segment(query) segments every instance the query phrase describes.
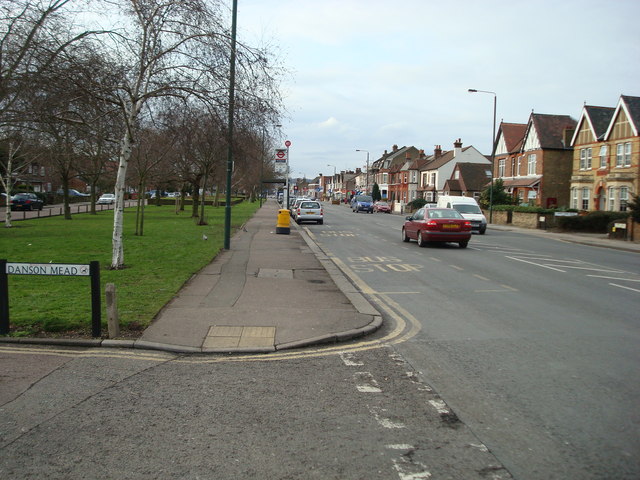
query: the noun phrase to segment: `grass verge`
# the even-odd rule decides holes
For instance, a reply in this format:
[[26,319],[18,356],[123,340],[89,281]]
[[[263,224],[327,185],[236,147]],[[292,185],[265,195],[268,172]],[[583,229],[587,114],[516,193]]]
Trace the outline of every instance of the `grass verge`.
[[[135,209],[126,209],[124,221],[124,260],[126,268],[119,270],[110,270],[113,211],[103,211],[96,214],[76,214],[70,220],[54,217],[15,222],[13,228],[0,228],[0,257],[10,262],[87,264],[96,260],[100,262],[101,292],[106,283],[114,283],[117,290],[118,307],[123,338],[135,336],[150,324],[156,314],[178,291],[191,276],[213,260],[224,246],[224,207],[206,207],[207,226],[198,225],[187,210],[176,214],[174,206],[152,206],[145,208],[144,236],[135,236]],[[89,277],[53,277],[26,275],[9,275],[10,336],[90,336],[91,302]],[[234,231],[248,220],[259,207],[258,203],[244,202],[232,207],[232,230]],[[103,331],[106,330],[106,310],[103,296],[102,307]]]

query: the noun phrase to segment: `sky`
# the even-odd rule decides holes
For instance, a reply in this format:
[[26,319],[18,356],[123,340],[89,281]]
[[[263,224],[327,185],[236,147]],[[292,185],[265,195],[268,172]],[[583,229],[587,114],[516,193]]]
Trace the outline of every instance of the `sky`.
[[491,155],[494,94],[468,92],[469,88],[496,93],[496,131],[500,122],[527,123],[530,112],[569,115],[578,120],[584,104],[615,107],[621,94],[640,97],[640,0],[447,0],[238,0],[238,40],[266,46],[278,56],[284,71],[281,87],[286,110],[282,125],[282,141],[290,140],[290,176],[312,178],[337,171],[365,168],[368,150],[370,164],[393,146],[414,146],[431,155],[436,144],[449,151],[458,138],[487,155]]

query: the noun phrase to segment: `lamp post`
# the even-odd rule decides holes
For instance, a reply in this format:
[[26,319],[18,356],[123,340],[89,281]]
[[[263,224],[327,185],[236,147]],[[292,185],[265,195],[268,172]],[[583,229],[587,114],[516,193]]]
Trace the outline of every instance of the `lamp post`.
[[331,190],[331,196],[334,200],[335,198],[335,184],[336,170],[336,166],[328,164],[326,166],[333,167],[334,171],[334,176],[333,174],[331,185],[332,185]]
[[356,149],[357,152],[366,152],[367,156],[366,163],[366,194],[369,194],[369,151],[367,150],[360,149]]
[[233,161],[233,125],[235,102],[235,81],[236,59],[236,41],[237,19],[237,0],[233,0],[232,9],[231,53],[230,58],[230,78],[229,97],[228,120],[228,149],[226,179],[225,214],[224,233],[224,250],[230,250],[231,225],[231,192]]
[[496,145],[495,141],[496,119],[497,93],[496,92],[473,89],[468,89],[468,93],[485,93],[493,95],[494,99],[493,104],[493,121],[492,142],[491,165],[491,180],[490,187],[489,210],[489,223],[492,223],[493,192],[494,182],[494,171],[495,151]]

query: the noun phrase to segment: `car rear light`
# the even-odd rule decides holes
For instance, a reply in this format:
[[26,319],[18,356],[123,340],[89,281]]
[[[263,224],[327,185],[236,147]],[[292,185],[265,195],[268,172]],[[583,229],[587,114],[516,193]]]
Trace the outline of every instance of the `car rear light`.
[[299,215],[301,211],[299,207],[297,210],[297,214]]
[[320,211],[320,215],[323,215],[323,210],[321,207]]
[[437,227],[438,225],[436,221],[432,220],[431,220],[426,223],[426,225],[429,227]]

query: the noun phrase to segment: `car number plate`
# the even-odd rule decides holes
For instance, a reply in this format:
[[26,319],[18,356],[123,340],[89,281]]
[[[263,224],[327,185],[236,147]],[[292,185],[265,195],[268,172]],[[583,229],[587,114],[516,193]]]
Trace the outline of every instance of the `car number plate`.
[[444,224],[442,225],[443,229],[459,229],[459,225],[457,224]]
[[306,214],[314,214],[314,212],[310,211],[306,212],[304,213]]

